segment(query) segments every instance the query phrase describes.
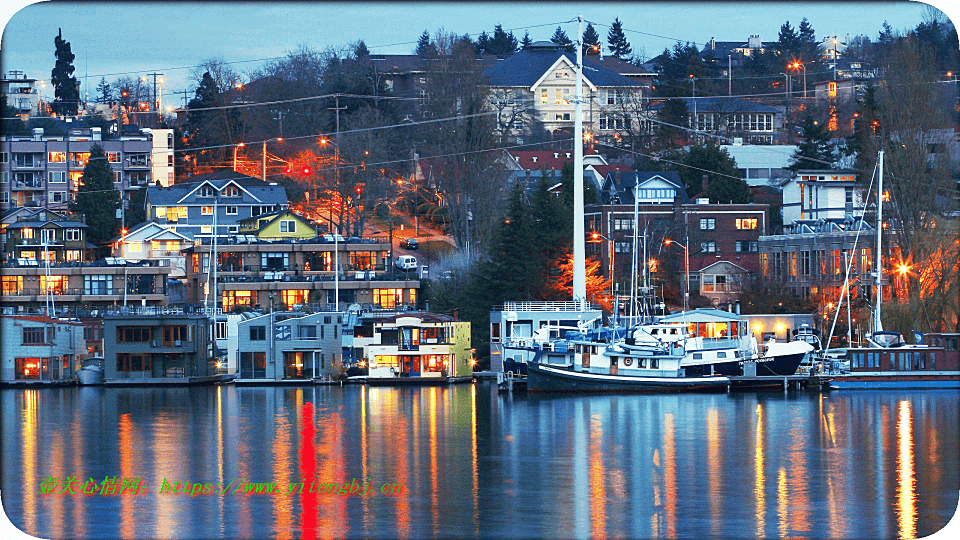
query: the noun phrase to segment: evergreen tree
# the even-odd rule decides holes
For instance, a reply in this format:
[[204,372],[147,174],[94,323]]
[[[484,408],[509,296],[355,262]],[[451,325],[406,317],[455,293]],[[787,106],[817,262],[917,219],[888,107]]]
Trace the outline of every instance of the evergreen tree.
[[688,196],[693,197],[702,192],[702,176],[707,175],[708,186],[706,194],[710,197],[712,202],[732,203],[746,203],[753,199],[748,187],[743,181],[735,160],[723,149],[712,143],[691,146],[688,151],[671,156],[667,161],[679,161],[683,166],[678,172],[685,185]]
[[62,39],[62,30],[58,28],[58,35],[55,39],[55,52],[56,62],[51,74],[51,82],[54,88],[55,100],[51,105],[53,112],[58,115],[65,116],[76,116],[79,108],[79,82],[72,75],[75,69],[73,63],[75,56],[71,51],[70,43]]
[[798,144],[798,148],[792,157],[794,162],[786,168],[794,171],[802,169],[823,170],[832,169],[835,160],[834,151],[834,146],[831,142],[831,134],[822,124],[815,121],[812,116],[806,116],[800,124],[802,132],[801,136],[803,140]]
[[110,103],[111,99],[111,92],[112,90],[110,84],[106,82],[105,78],[102,77],[101,80],[96,89],[99,95],[97,102],[103,104]]
[[518,49],[518,42],[512,32],[508,33],[503,30],[502,25],[497,24],[495,28],[492,39],[490,41],[487,48],[487,53],[495,55],[507,55],[512,54]]
[[584,55],[598,55],[600,51],[600,37],[596,30],[591,23],[588,23],[582,38],[583,52]]
[[435,57],[437,54],[436,46],[432,42],[428,31],[424,30],[418,40],[415,54],[422,58],[431,57]]
[[775,49],[780,56],[786,58],[797,55],[800,41],[798,34],[787,20],[781,27]]
[[567,35],[559,25],[550,40],[550,41],[559,46],[566,52],[575,52],[574,45]]
[[119,207],[120,196],[113,184],[113,175],[102,146],[98,144],[91,147],[89,160],[84,168],[77,194],[77,199],[69,205],[71,211],[84,216],[88,225],[87,238],[92,244],[100,244],[108,241],[117,235],[119,227],[116,217],[116,211]]
[[535,245],[534,223],[531,218],[529,205],[525,201],[522,183],[518,182],[514,186],[511,193],[505,218],[494,232],[489,262],[482,265],[480,271],[489,288],[484,294],[496,303],[501,303],[505,300],[525,300],[534,299],[540,283],[539,275],[542,270],[542,260],[537,251],[530,248]]
[[358,60],[370,55],[370,53],[364,41],[360,39],[357,43],[354,48],[354,57]]
[[475,43],[475,48],[477,53],[480,54],[486,53],[491,44],[491,40],[489,36],[484,30],[478,37]]
[[798,27],[798,56],[801,61],[808,62],[816,60],[818,56],[817,51],[817,43],[815,31],[809,21],[804,17]]
[[528,47],[532,44],[532,40],[529,35],[529,32],[525,32],[525,34],[522,40],[520,46],[524,49]]
[[611,26],[607,37],[608,49],[612,55],[621,60],[627,59],[632,53],[632,48],[627,40],[623,30],[621,21],[617,17]]

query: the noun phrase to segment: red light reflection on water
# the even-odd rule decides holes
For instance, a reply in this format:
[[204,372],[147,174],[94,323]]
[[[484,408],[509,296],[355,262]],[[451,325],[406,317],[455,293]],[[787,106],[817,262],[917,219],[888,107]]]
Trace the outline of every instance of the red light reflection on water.
[[[307,484],[317,478],[316,473],[316,458],[314,444],[315,429],[314,425],[313,404],[307,401],[302,407],[301,416],[300,447],[300,471],[303,482]],[[300,496],[302,506],[301,533],[301,538],[316,538],[317,526],[317,494],[305,488]]]

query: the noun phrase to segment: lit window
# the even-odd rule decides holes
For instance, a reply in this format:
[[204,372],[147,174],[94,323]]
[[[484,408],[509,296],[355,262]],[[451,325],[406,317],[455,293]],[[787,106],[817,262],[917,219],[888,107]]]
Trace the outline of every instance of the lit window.
[[758,222],[757,218],[737,218],[736,221],[736,228],[742,230],[752,230],[757,228]]
[[201,214],[204,215],[212,215],[213,213],[213,207],[211,206],[203,206],[201,210]]

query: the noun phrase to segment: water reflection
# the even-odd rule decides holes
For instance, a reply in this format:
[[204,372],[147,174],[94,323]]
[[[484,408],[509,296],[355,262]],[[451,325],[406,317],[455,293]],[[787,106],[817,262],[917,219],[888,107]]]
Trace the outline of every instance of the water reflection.
[[911,403],[905,400],[898,403],[897,426],[897,509],[899,529],[898,537],[902,539],[911,539],[916,537],[916,509],[914,463],[914,450]]
[[[178,388],[5,390],[1,392],[4,508],[16,525],[39,537],[360,537],[702,537],[915,537],[933,533],[954,513],[959,487],[957,393],[872,393],[645,396],[508,396],[482,384],[427,388],[312,387],[308,388]],[[142,476],[150,490],[140,497],[40,495],[40,482],[49,476],[91,478]],[[275,482],[282,494],[275,496],[235,494],[200,496],[159,493],[162,480],[185,483]],[[354,480],[373,483],[375,494],[367,496],[311,492],[309,487]]]

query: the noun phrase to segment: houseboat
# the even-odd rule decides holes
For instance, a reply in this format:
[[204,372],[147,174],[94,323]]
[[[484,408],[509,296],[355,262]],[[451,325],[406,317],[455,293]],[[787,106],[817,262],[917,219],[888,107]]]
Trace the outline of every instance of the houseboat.
[[907,344],[898,332],[875,332],[869,341],[873,346],[848,349],[846,359],[850,364],[849,369],[834,375],[828,386],[833,389],[883,389],[887,388],[908,389],[941,388],[960,389],[960,353],[958,345],[960,333],[933,333],[925,335],[921,344]]

